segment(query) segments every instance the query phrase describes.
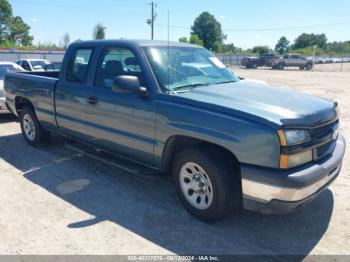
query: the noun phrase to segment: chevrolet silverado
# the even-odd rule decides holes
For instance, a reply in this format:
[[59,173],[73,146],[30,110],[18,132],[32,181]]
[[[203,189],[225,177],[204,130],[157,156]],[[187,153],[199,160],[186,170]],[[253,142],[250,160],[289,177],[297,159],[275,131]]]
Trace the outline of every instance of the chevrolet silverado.
[[[339,111],[337,103],[314,96],[255,82],[242,81],[206,49],[190,44],[170,42],[138,40],[103,40],[99,41],[82,41],[71,44],[66,53],[60,72],[38,72],[8,73],[5,78],[7,103],[11,111],[18,116],[24,139],[31,145],[36,146],[48,141],[51,132],[62,134],[85,145],[113,155],[121,166],[133,173],[141,170],[146,174],[171,174],[179,198],[187,210],[196,217],[207,222],[217,221],[230,212],[242,208],[268,213],[283,213],[292,211],[315,198],[336,179],[340,171],[345,150],[345,140],[339,132]],[[127,169],[127,165],[139,167]]]

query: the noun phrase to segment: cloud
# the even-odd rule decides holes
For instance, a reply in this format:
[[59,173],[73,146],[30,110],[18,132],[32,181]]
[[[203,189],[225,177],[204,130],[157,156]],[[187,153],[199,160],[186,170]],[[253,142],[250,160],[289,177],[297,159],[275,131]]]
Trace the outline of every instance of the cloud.
[[31,17],[31,22],[35,23],[39,21],[38,18],[34,17],[32,19]]
[[217,17],[221,20],[225,20],[226,18],[226,16],[222,15],[221,15]]

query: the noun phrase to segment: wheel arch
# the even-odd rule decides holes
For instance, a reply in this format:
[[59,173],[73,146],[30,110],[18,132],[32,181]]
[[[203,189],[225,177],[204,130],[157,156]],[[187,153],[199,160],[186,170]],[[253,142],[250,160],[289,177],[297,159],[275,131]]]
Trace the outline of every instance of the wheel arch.
[[163,151],[162,164],[162,168],[163,172],[167,173],[171,170],[173,161],[176,154],[185,148],[189,148],[187,147],[202,145],[207,147],[211,147],[221,151],[236,163],[239,168],[239,163],[240,163],[238,159],[234,153],[228,149],[220,145],[211,142],[196,138],[188,136],[179,135],[175,135],[168,138],[165,144]]
[[15,99],[15,110],[18,116],[19,116],[21,111],[24,106],[30,106],[34,111],[35,113],[35,109],[34,106],[30,100],[22,96],[17,96]]

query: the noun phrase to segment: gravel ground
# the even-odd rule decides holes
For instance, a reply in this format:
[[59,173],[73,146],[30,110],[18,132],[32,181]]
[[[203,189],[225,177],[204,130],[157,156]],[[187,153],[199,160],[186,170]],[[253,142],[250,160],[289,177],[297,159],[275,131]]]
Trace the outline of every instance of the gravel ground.
[[[350,176],[349,153],[347,153],[342,172],[334,184],[313,202],[292,214],[282,216],[257,214],[244,211],[231,216],[217,224],[205,224],[189,216],[177,199],[169,177],[153,180],[131,176],[114,168],[75,153],[64,146],[64,139],[55,136],[51,145],[40,148],[33,148],[25,144],[20,133],[19,124],[8,114],[0,114],[0,254],[195,254],[294,254],[298,255],[319,254],[350,254]],[[339,101],[341,109],[342,132],[346,138],[350,138],[350,74],[346,72],[302,72],[290,69],[284,71],[262,70],[246,70],[235,68],[236,74],[243,77],[267,81],[271,84],[295,89]]]

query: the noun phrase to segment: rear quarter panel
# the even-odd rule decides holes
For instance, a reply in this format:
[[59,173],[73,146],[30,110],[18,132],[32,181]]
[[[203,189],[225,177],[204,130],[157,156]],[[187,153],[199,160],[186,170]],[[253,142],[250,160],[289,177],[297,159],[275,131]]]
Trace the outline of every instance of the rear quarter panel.
[[54,91],[57,79],[48,77],[44,77],[18,73],[8,73],[5,78],[5,85],[7,102],[12,112],[17,115],[15,102],[17,98],[22,97],[27,99],[31,102],[33,106],[37,116],[42,125],[46,127],[56,127],[55,119],[54,98]]

